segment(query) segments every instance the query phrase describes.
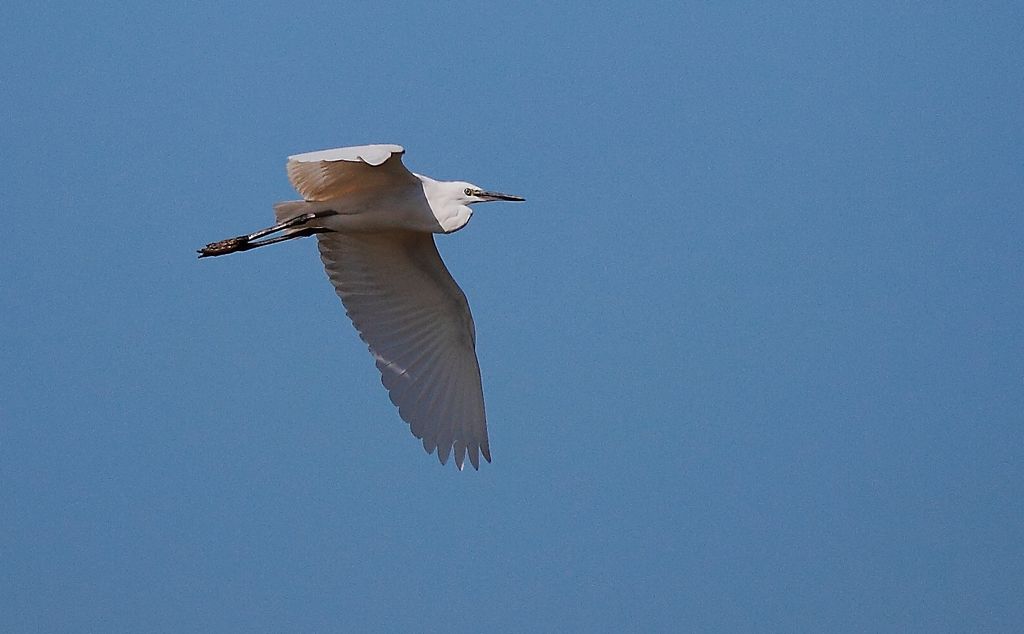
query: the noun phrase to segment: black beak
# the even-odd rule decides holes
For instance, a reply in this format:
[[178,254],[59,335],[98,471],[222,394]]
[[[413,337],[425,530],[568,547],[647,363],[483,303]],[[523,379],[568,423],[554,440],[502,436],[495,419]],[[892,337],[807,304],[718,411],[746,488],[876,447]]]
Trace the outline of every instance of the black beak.
[[525,198],[513,195],[486,191],[482,191],[476,195],[488,201],[525,201]]

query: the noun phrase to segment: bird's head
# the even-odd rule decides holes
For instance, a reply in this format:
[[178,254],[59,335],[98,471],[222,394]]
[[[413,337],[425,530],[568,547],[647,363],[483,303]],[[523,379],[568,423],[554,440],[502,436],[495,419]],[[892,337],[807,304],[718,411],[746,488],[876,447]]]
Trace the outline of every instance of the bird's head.
[[461,181],[445,182],[433,181],[420,177],[424,182],[427,193],[428,202],[440,226],[445,233],[451,233],[460,229],[466,225],[472,216],[471,204],[492,201],[524,201],[522,197],[488,191],[470,183]]
[[485,190],[477,186],[467,182],[459,182],[455,184],[461,189],[461,203],[466,205],[474,203],[496,201],[513,201],[517,202],[524,201],[522,197]]

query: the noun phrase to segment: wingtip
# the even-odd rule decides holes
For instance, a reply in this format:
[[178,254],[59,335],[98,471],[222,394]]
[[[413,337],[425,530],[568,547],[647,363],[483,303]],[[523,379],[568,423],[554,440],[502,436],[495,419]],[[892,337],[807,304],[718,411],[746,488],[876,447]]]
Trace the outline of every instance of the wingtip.
[[448,447],[446,451],[442,451],[441,447],[437,447],[437,456],[442,466],[446,465],[449,458],[450,457],[451,447]]
[[[439,446],[436,450],[436,454],[440,464],[446,466],[449,459],[453,457],[455,465],[459,471],[463,471],[465,466],[467,454],[470,462],[475,471],[480,471],[480,466],[479,455],[473,451],[468,451],[464,448],[461,454],[454,448],[450,448],[447,452],[442,451]],[[489,449],[481,444],[480,452],[489,464],[492,462]],[[434,453],[434,449],[430,449],[427,453]],[[426,450],[426,439],[424,443]]]

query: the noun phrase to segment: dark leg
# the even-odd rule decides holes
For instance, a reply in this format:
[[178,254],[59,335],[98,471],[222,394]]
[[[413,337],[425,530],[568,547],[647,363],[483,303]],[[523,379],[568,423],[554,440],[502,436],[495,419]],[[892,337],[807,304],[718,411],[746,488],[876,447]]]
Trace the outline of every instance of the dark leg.
[[197,251],[200,258],[223,255],[231,253],[243,251],[284,241],[307,236],[326,231],[320,228],[310,227],[284,235],[264,240],[258,239],[270,234],[301,225],[314,219],[337,214],[330,210],[321,212],[304,214],[289,219],[275,225],[250,234],[236,237],[208,244],[203,248]]

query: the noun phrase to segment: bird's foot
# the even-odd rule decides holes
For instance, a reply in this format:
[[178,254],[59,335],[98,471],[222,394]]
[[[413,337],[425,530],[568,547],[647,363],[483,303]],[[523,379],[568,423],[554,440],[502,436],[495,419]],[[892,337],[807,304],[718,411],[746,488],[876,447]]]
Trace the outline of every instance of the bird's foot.
[[250,241],[248,236],[238,236],[231,238],[211,243],[197,251],[200,258],[205,257],[218,256],[240,251],[248,250],[254,246]]
[[[319,227],[296,228],[305,223],[316,219],[338,214],[331,209],[318,212],[302,214],[286,220],[271,227],[246,235],[231,238],[211,243],[198,250],[199,258],[223,255],[251,249],[297,238],[309,236],[330,230]],[[284,230],[288,230],[285,234],[277,237],[259,240],[264,237]]]

